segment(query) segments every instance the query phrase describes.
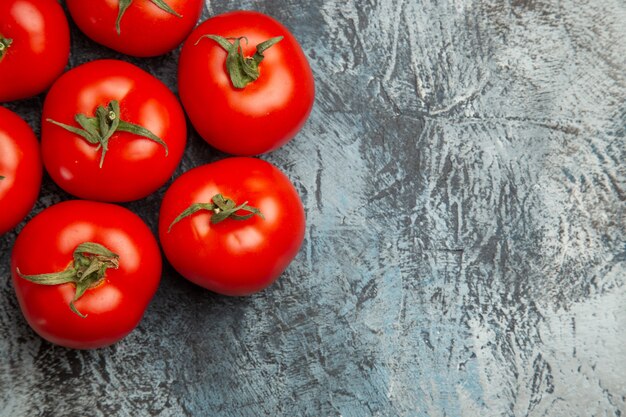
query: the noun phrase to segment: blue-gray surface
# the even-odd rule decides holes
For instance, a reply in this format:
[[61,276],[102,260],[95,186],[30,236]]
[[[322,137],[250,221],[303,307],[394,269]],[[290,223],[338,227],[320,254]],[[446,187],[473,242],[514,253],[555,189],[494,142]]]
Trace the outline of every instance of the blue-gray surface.
[[[317,101],[309,123],[292,143],[265,157],[286,171],[300,190],[308,216],[308,233],[300,255],[274,287],[250,298],[224,298],[195,287],[166,267],[160,289],[138,329],[114,347],[93,351],[71,351],[42,342],[23,321],[9,278],[9,255],[16,233],[0,238],[0,415],[5,416],[443,416],[621,416],[626,414],[626,165],[626,5],[623,0],[387,0],[239,1],[208,1],[204,17],[236,8],[258,9],[275,16],[293,30],[309,57],[318,82]],[[90,42],[74,28],[72,65],[102,57],[124,58],[152,72],[175,90],[177,53],[150,60],[129,59]],[[193,134],[179,173],[191,167],[223,157]],[[38,132],[42,97],[7,106],[23,115]],[[130,206],[154,228],[161,192]],[[68,197],[47,179],[35,212]]]

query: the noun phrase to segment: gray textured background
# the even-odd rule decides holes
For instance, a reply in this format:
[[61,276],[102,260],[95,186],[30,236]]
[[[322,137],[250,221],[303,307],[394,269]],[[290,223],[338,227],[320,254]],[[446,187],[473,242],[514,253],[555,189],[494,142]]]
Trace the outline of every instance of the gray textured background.
[[[308,232],[301,253],[276,286],[250,298],[224,298],[192,286],[166,266],[160,289],[138,330],[112,348],[88,352],[72,351],[46,344],[31,331],[21,316],[9,279],[9,255],[15,232],[0,238],[0,415],[5,416],[340,416],[622,416],[626,414],[626,167],[626,3],[622,0],[457,0],[233,1],[209,1],[204,16],[238,8],[250,8],[270,13],[293,30],[309,57],[317,79],[317,102],[309,123],[292,143],[265,157],[286,171],[298,187],[308,214]],[[72,66],[100,57],[119,57],[144,67],[175,89],[177,53],[150,60],[129,59],[90,42],[74,28]],[[222,157],[191,132],[189,147],[177,175],[190,168]],[[147,199],[129,205],[155,229],[162,190]],[[10,105],[38,131],[42,97]],[[47,179],[35,212],[68,197]]]

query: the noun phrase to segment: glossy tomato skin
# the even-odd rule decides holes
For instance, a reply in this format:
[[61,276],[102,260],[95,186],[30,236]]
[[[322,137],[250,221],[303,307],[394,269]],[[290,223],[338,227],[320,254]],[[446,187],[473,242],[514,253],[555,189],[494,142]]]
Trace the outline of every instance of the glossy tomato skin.
[[63,11],[57,0],[1,0],[0,5],[0,35],[13,41],[5,55],[0,61],[0,102],[4,102],[26,98],[36,95],[46,90],[62,73],[68,62],[70,47],[70,38],[68,22]]
[[[44,165],[53,180],[66,191],[80,198],[98,201],[113,202],[131,201],[145,197],[155,191],[171,177],[182,157],[186,142],[186,122],[182,108],[173,93],[157,79],[132,64],[115,60],[99,60],[79,66],[66,73],[54,84],[45,100],[42,121],[42,152]],[[77,113],[93,116],[97,107],[109,104],[113,100],[119,101],[121,109],[121,119],[144,127],[159,137],[168,145],[169,151],[167,156],[163,146],[148,139],[127,132],[116,132],[111,139],[102,168],[99,166],[101,151],[81,137],[49,122],[48,119],[78,127],[74,119]]]
[[[31,220],[24,228],[16,240],[11,259],[13,283],[21,309],[29,325],[43,338],[55,344],[76,349],[89,349],[107,346],[121,340],[137,326],[157,289],[160,280],[162,264],[160,252],[156,241],[150,230],[140,218],[125,208],[109,204],[75,200],[57,204],[45,210]],[[82,318],[70,310],[69,305],[75,290],[73,283],[49,286],[36,284],[17,276],[17,267],[22,274],[30,275],[63,271],[72,262],[72,253],[77,246],[86,242],[99,243],[119,255],[119,269],[107,269],[103,283],[86,291],[84,295],[75,302],[76,308],[87,317]]]
[[[305,213],[297,192],[289,180],[278,168],[262,160],[242,157],[226,159],[190,170],[175,181],[166,193],[160,210],[159,229],[160,241],[167,258],[175,269],[184,277],[200,286],[221,294],[235,296],[248,295],[268,287],[280,276],[296,255],[303,241],[305,230]],[[180,221],[168,233],[168,228],[177,216],[194,203],[207,203],[218,193],[241,204],[247,201],[249,205],[260,209],[265,219],[257,216],[242,221],[227,219],[217,224],[210,224],[211,213],[207,211],[199,212]]]
[[[280,147],[293,138],[304,125],[312,109],[315,93],[314,80],[308,61],[296,39],[283,25],[265,14],[249,11],[237,11],[216,16],[207,20],[192,32],[182,48],[179,65],[179,91],[182,103],[196,130],[209,144],[222,151],[236,155],[251,156],[265,153]],[[206,34],[218,35],[226,38],[247,37],[248,42],[242,41],[244,56],[253,56],[256,50],[256,45],[273,37],[284,36],[283,40],[265,51],[265,58],[260,64],[260,77],[242,89],[236,89],[232,84],[225,67],[227,52],[214,41],[207,38],[199,39]]]
[[200,16],[204,4],[203,0],[165,0],[168,5],[183,17],[178,17],[162,10],[149,0],[134,0],[125,12],[120,25],[120,35],[116,30],[116,21],[118,13],[119,0],[67,0],[66,3],[74,21],[85,34],[94,41],[124,54],[140,57],[148,57],[162,55],[174,49],[184,40],[194,27]]
[[29,125],[16,114],[3,107],[0,107],[0,176],[4,177],[0,182],[0,231],[0,235],[4,234],[18,224],[31,210],[39,194],[42,176],[42,166],[38,140]]

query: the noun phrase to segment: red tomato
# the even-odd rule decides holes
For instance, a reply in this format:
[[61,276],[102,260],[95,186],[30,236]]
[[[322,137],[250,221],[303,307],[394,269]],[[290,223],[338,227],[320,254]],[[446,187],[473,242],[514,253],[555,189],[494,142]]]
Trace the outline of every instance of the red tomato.
[[[181,100],[196,130],[212,146],[227,153],[251,156],[271,151],[281,146],[293,138],[306,122],[314,103],[314,79],[306,57],[294,36],[280,23],[268,16],[252,11],[236,11],[211,18],[202,24],[192,33],[183,46],[179,64],[179,89]],[[249,68],[226,64],[228,54],[224,46],[204,35],[217,35],[227,39],[228,44],[235,45],[235,38],[246,37],[239,41],[243,58],[234,53],[229,61],[235,63],[245,62]],[[253,72],[258,65],[258,78],[241,88],[235,88],[231,72],[242,74],[244,70]],[[260,54],[264,57],[257,65],[254,59],[247,59],[255,54],[258,44],[280,36],[285,37]]]
[[[246,295],[262,290],[274,282],[283,272],[296,255],[303,241],[305,229],[305,216],[303,207],[295,188],[284,174],[270,163],[254,158],[229,158],[190,170],[175,181],[166,193],[160,210],[159,233],[161,244],[168,260],[181,275],[204,288],[226,295]],[[218,195],[223,197],[221,204],[228,206],[220,208],[216,204]]]
[[[84,199],[113,202],[130,201],[145,197],[155,191],[169,179],[182,158],[186,142],[186,121],[181,107],[176,98],[168,88],[154,77],[129,63],[113,60],[101,60],[82,65],[66,73],[53,85],[44,103],[42,127],[42,151],[44,164],[53,180],[67,192]],[[77,116],[88,120],[83,123],[99,131],[95,136],[105,140],[107,135],[99,127],[99,116],[104,117],[104,122],[113,125],[119,121],[118,130],[109,138],[104,146],[92,136],[91,141],[70,129],[80,129],[85,136],[85,129],[81,127]],[[148,131],[139,134],[129,133],[129,124]],[[119,114],[109,117],[115,102],[119,104]]]
[[44,91],[60,76],[68,62],[70,47],[70,39],[68,23],[62,8],[56,0],[1,0],[0,5],[0,81],[0,103],[34,96]]
[[3,107],[0,107],[0,214],[0,235],[10,230],[16,225],[30,212],[39,194],[42,176],[42,167],[38,141],[29,125],[17,115]]
[[[122,53],[139,57],[147,57],[165,54],[178,46],[192,30],[200,16],[204,2],[200,0],[67,0],[66,2],[73,19],[81,30],[90,38],[96,42]],[[119,21],[119,34],[117,22],[120,12],[122,8],[123,14]],[[129,3],[128,8],[124,11],[124,3]],[[156,4],[161,2],[162,8]]]
[[[109,204],[76,200],[61,203],[44,210],[26,225],[16,240],[11,259],[13,283],[21,309],[29,325],[43,338],[53,343],[70,348],[83,349],[103,347],[121,340],[137,326],[157,289],[160,279],[162,263],[158,245],[150,230],[140,218],[125,208]],[[45,285],[32,282],[22,277],[26,275],[30,279],[39,274],[59,273],[75,266],[75,250],[87,242],[101,245],[118,257],[91,256],[82,252],[77,256],[106,265],[102,275],[84,273],[81,283],[70,282]],[[78,287],[88,284],[88,289],[73,303]],[[71,310],[72,303],[76,311]]]

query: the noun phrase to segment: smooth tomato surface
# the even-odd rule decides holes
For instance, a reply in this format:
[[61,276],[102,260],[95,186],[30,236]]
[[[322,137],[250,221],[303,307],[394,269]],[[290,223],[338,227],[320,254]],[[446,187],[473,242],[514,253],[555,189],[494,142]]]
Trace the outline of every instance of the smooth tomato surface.
[[[170,178],[182,157],[186,141],[186,122],[182,108],[174,95],[163,83],[134,65],[116,60],[99,60],[79,66],[66,73],[54,84],[45,100],[42,121],[42,152],[44,165],[52,178],[61,188],[78,197],[91,200],[113,202],[130,201],[145,197],[155,191]],[[163,140],[170,150],[167,156],[163,145],[132,133],[118,131],[112,135],[102,168],[100,164],[102,150],[82,137],[52,123],[48,119],[78,127],[75,114],[93,116],[97,107],[109,104],[113,100],[119,101],[121,109],[121,119],[144,127]]]
[[39,194],[42,176],[42,166],[38,141],[29,125],[16,114],[3,107],[0,107],[0,177],[5,177],[0,180],[0,235],[8,231],[18,224],[31,210]]
[[6,53],[0,61],[0,103],[34,96],[46,90],[62,73],[68,61],[70,48],[70,38],[68,22],[60,5],[56,0],[1,0],[0,5],[0,38],[11,39],[12,43],[5,49]]
[[[297,192],[287,177],[277,168],[268,162],[251,158],[229,158],[190,170],[175,181],[166,193],[161,207],[159,223],[159,234],[161,243],[168,260],[181,275],[204,288],[226,295],[246,295],[262,290],[274,282],[283,272],[296,255],[303,241],[305,229],[305,213]],[[181,220],[168,230],[173,221],[192,204],[209,202],[218,193],[240,204],[246,203],[259,209],[265,218],[254,216],[246,220],[227,219],[217,224],[211,224],[212,211],[201,211]]]
[[192,30],[199,18],[204,4],[203,0],[165,0],[168,5],[182,17],[175,16],[161,9],[150,0],[134,0],[126,11],[120,23],[120,34],[116,29],[116,23],[119,7],[119,0],[67,0],[66,2],[73,19],[81,30],[90,38],[96,42],[122,53],[139,57],[147,57],[165,54],[178,46]]
[[[193,31],[183,46],[179,64],[179,91],[182,102],[196,130],[209,144],[222,151],[233,154],[250,156],[268,152],[281,146],[293,138],[306,122],[314,102],[314,79],[306,57],[294,36],[281,24],[270,17],[260,13],[248,11],[235,11],[210,18]],[[234,88],[224,64],[228,53],[213,40],[201,37],[205,35],[217,35],[226,38],[246,37],[248,41],[242,40],[242,47],[245,57],[254,55],[257,44],[278,36],[285,38],[264,52],[265,57],[259,66],[260,77],[242,89]]]
[[[149,229],[140,218],[125,208],[109,204],[76,200],[61,203],[44,210],[26,225],[16,240],[11,259],[13,283],[21,309],[29,325],[43,338],[53,343],[70,348],[85,349],[103,347],[119,341],[134,329],[141,319],[159,284],[162,265],[160,253],[156,240]],[[17,268],[25,275],[41,274],[64,271],[72,261],[72,252],[81,244],[87,242],[99,243],[119,255],[119,269],[108,269],[101,285],[89,289],[75,303],[78,310],[87,317],[82,318],[70,310],[69,305],[75,293],[75,284],[45,285],[35,284],[17,275]]]

